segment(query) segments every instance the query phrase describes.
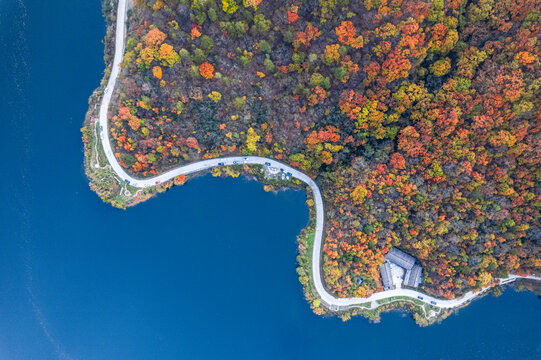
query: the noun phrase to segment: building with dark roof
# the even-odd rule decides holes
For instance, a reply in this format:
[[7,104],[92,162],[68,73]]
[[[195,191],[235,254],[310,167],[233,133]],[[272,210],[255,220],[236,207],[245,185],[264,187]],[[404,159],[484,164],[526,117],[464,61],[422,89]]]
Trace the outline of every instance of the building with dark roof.
[[421,277],[422,271],[422,267],[419,265],[414,265],[412,269],[411,270],[407,270],[404,279],[403,283],[407,286],[416,288],[419,285]]
[[390,262],[386,261],[382,264],[381,269],[381,276],[383,284],[385,290],[390,290],[393,286],[391,270]]
[[386,260],[391,262],[405,269],[406,270],[411,270],[413,267],[416,261],[414,257],[410,255],[405,253],[398,249],[393,247],[387,254],[386,256]]
[[416,259],[412,256],[398,249],[393,247],[387,254],[380,270],[384,289],[387,290],[394,288],[391,267],[391,265],[397,266],[405,270],[405,274],[402,280],[402,285],[417,288],[420,284],[422,273],[422,267],[416,263]]

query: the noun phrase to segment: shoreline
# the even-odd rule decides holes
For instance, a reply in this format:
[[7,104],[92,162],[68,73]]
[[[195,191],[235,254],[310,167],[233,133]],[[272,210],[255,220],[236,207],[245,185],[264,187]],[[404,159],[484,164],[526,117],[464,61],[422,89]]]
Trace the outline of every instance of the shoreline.
[[[309,254],[308,282],[302,286],[308,288],[305,295],[315,311],[321,306],[327,309],[324,313],[350,315],[360,314],[370,318],[386,310],[389,305],[395,304],[407,311],[417,313],[408,308],[403,302],[418,305],[423,309],[428,325],[447,316],[455,310],[463,307],[497,285],[504,285],[525,278],[540,281],[541,277],[511,275],[505,279],[495,279],[491,285],[476,292],[470,291],[460,298],[449,300],[438,299],[417,291],[406,289],[397,289],[378,292],[367,298],[336,298],[327,292],[323,284],[320,263],[323,234],[325,226],[324,219],[324,199],[315,181],[307,175],[296,169],[273,159],[251,156],[235,156],[202,160],[178,166],[152,178],[138,179],[127,174],[114,157],[109,141],[107,116],[110,102],[113,95],[123,56],[126,27],[127,0],[118,0],[116,12],[116,22],[108,23],[105,47],[105,53],[114,46],[114,59],[108,64],[106,55],[106,68],[100,89],[104,89],[102,98],[98,95],[102,92],[98,89],[90,99],[90,103],[83,130],[83,140],[85,144],[85,170],[91,181],[91,188],[99,194],[102,199],[116,207],[125,208],[135,205],[175,185],[180,185],[192,178],[219,169],[224,169],[233,166],[243,166],[243,173],[255,174],[250,171],[249,165],[267,166],[266,163],[283,168],[312,190],[306,194],[314,199],[314,206],[309,206],[311,217],[306,231],[312,222],[312,210],[315,209],[314,235],[311,244],[312,250]],[[439,311],[436,315],[431,315],[434,310],[425,306],[435,307],[429,302],[435,302]],[[111,29],[115,30],[113,40],[107,41]],[[307,293],[311,294],[316,298],[308,299]],[[99,114],[96,119],[95,112],[99,107]],[[421,295],[425,300],[421,301],[416,298]],[[103,85],[107,76],[109,77],[104,88]],[[96,158],[96,163],[92,163],[92,157]],[[176,181],[181,175],[183,180]],[[259,176],[258,180],[265,184]]]

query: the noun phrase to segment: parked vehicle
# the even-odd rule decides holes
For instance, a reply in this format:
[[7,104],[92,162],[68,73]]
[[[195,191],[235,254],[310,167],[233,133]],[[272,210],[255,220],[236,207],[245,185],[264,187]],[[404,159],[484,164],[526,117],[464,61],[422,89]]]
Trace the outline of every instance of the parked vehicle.
[[161,181],[156,181],[155,184],[159,184],[160,182]]
[[224,163],[223,162],[219,162],[218,165],[220,166],[224,166]]
[[430,304],[434,305],[438,304],[434,301],[430,301]]
[[130,181],[126,179],[124,181],[126,184],[130,184]]
[[287,172],[287,173],[288,176],[292,176],[292,173],[291,172]]
[[266,167],[267,166],[271,166],[271,163],[269,162],[265,162]]
[[419,296],[416,297],[420,300],[423,300],[423,297]]

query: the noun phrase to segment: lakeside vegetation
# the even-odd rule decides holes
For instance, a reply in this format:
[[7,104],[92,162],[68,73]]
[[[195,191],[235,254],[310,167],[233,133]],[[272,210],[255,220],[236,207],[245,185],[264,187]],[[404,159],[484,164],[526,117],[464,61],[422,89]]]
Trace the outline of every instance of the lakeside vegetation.
[[[335,1],[225,1],[137,0],[129,19],[127,44],[117,98],[110,110],[111,140],[120,164],[134,176],[151,176],[185,163],[224,155],[249,154],[277,158],[315,177],[326,200],[326,233],[323,246],[323,274],[326,287],[335,297],[367,296],[382,289],[378,268],[390,246],[399,246],[419,259],[425,269],[422,290],[437,297],[452,298],[511,273],[522,274],[538,273],[541,267],[539,238],[539,89],[541,85],[539,53],[539,0],[514,2],[485,0],[473,1],[367,0],[363,2]],[[172,186],[174,181],[135,195],[136,189],[127,189],[132,197],[127,196],[105,170],[95,171],[87,169],[97,191],[119,207],[130,206]],[[316,312],[324,312],[313,298],[307,297]]]

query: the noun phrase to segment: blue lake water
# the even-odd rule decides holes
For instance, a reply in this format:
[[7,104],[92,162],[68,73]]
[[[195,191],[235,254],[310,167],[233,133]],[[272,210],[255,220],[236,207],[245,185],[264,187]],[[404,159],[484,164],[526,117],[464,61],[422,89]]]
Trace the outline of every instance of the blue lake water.
[[116,210],[105,204],[89,189],[82,165],[83,157],[79,131],[87,108],[87,98],[100,81],[104,67],[102,38],[106,35],[99,1],[0,0],[0,98],[2,102],[0,156],[0,359],[108,359],[366,359],[541,359],[541,302],[534,294],[508,291],[498,298],[486,297],[436,326],[420,329],[411,318],[398,313],[384,314],[380,324],[371,324],[359,317],[345,323],[335,318],[321,318],[311,313],[295,274],[296,235],[306,225],[308,216],[304,193],[294,191],[266,194],[259,183],[240,179],[215,179],[207,175],[127,211]]

